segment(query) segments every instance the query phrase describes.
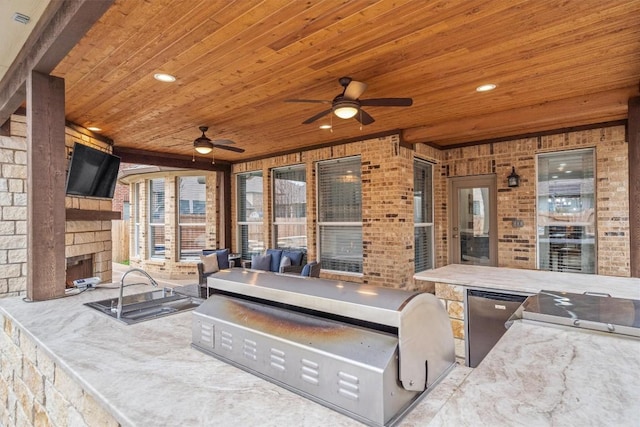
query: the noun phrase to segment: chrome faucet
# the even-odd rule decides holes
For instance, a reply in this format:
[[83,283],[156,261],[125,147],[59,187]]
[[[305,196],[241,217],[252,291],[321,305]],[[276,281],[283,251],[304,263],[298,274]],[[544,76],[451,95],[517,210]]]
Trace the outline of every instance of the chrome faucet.
[[116,309],[116,315],[117,319],[121,319],[124,282],[125,277],[130,273],[135,272],[141,273],[149,279],[151,285],[158,288],[158,283],[145,271],[139,268],[131,268],[124,273],[121,278],[118,302]]

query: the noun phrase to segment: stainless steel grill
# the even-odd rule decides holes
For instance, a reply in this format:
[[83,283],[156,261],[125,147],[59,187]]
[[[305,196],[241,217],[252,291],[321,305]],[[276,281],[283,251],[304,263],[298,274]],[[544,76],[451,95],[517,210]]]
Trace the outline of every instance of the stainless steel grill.
[[208,280],[208,286],[213,293],[193,314],[193,347],[370,425],[392,425],[411,409],[418,399],[444,377],[455,362],[453,337],[448,315],[435,295],[321,279],[305,279],[283,275],[243,270],[220,271]]

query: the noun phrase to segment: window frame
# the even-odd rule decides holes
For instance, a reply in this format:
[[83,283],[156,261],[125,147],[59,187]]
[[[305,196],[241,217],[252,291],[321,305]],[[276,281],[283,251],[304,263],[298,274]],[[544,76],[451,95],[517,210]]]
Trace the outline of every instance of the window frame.
[[[433,177],[434,163],[418,158],[414,158],[414,243],[414,272],[426,271],[435,268],[435,231],[434,186]],[[416,169],[418,165],[425,165],[429,167],[430,183],[430,188],[428,189],[430,200],[430,222],[415,222],[418,207],[416,205]],[[427,229],[430,240],[430,247],[428,251],[430,255],[426,263],[428,268],[422,268],[422,264],[418,262],[417,232],[422,229]]]
[[[361,156],[351,156],[349,157],[320,161],[315,163],[316,173],[316,232],[317,238],[316,247],[319,261],[322,266],[322,270],[332,273],[343,275],[350,275],[356,277],[363,277],[363,232],[362,209],[362,163]],[[323,178],[322,179],[321,167],[324,165],[340,163],[346,163],[353,162],[352,168],[357,170],[359,190],[359,195],[360,221],[324,221],[322,211],[323,207],[322,202],[323,198],[321,186]],[[325,255],[322,242],[325,240],[325,235],[324,230],[328,229],[332,227],[359,229],[360,239],[359,241],[360,247],[356,248],[360,253],[358,258],[355,271],[331,268],[331,263],[324,257],[330,255]],[[337,176],[333,179],[338,182]]]
[[[154,178],[148,180],[148,193],[147,197],[148,203],[148,234],[149,238],[147,244],[149,252],[149,259],[165,259],[166,255],[166,232],[165,228],[166,224],[166,210],[165,206],[166,200],[166,190],[165,188],[166,182],[165,178]],[[159,181],[162,182],[162,189],[163,199],[161,204],[159,203],[156,205],[162,206],[163,218],[163,222],[154,222],[153,219],[154,216],[152,210],[155,205],[152,199],[155,194],[152,189],[155,181]],[[165,248],[161,254],[157,254],[155,250],[154,241],[153,237],[155,234],[153,230],[155,228],[162,229],[162,233],[164,237],[163,247]]]
[[[540,153],[536,154],[536,212],[536,268],[543,271],[566,272],[575,272],[585,274],[598,274],[598,253],[597,212],[597,160],[595,147],[591,147]],[[590,153],[592,174],[591,181],[591,193],[580,193],[580,203],[583,203],[583,195],[591,194],[591,206],[593,221],[591,233],[586,230],[590,228],[580,221],[565,221],[561,224],[541,220],[541,198],[547,197],[550,203],[552,196],[551,190],[547,189],[547,195],[541,194],[540,167],[540,158],[565,155],[577,155],[581,153]],[[548,250],[548,266],[543,264],[543,251],[541,246],[543,243],[552,244],[551,235],[553,231],[552,227],[559,225],[570,229],[577,225],[585,228],[579,231],[581,236],[588,235],[578,240],[584,240],[573,245],[580,245],[580,256],[581,258],[584,245],[592,244],[592,263],[588,264],[592,271],[584,271],[585,262],[581,260],[581,266],[579,270],[568,265],[572,247],[567,246],[566,260],[560,260],[561,257],[556,254],[556,258],[552,259],[552,248]],[[560,270],[560,262],[568,263]],[[553,268],[554,260],[557,264],[558,269]],[[571,240],[576,236],[566,236]],[[563,198],[570,195],[558,195]],[[561,233],[561,230],[554,230]],[[545,227],[550,227],[546,231]]]
[[[308,248],[307,246],[308,238],[306,226],[308,218],[307,215],[307,186],[306,165],[301,164],[275,168],[271,170],[271,183],[272,195],[271,199],[272,224],[272,242],[271,247],[275,248],[286,249],[304,250],[306,252]],[[304,198],[303,202],[304,208],[304,217],[297,217],[291,221],[278,221],[278,198],[276,188],[276,183],[278,172],[291,172],[289,171],[303,172],[305,187],[303,192]],[[304,234],[300,236],[305,243],[304,246],[291,246],[281,247],[278,243],[278,230],[279,226],[302,226]]]
[[[175,183],[176,187],[176,198],[178,202],[176,205],[176,236],[178,260],[181,262],[198,261],[200,260],[198,252],[190,256],[184,256],[182,248],[182,239],[183,229],[201,227],[203,236],[206,232],[206,185],[205,177],[201,175],[185,175],[183,176],[178,176]],[[190,222],[182,223],[181,218],[182,214],[181,209],[181,204],[182,200],[181,195],[181,181],[188,178],[202,179],[202,193],[201,195],[205,205],[205,209],[202,216],[203,222]],[[190,208],[193,214],[193,202],[197,199],[188,199],[192,202]],[[203,245],[200,250],[205,249]]]
[[141,199],[141,182],[137,182],[133,184],[133,193],[132,198],[134,203],[133,210],[132,220],[133,226],[133,235],[131,252],[134,257],[139,258],[141,257],[140,250],[141,226],[142,211],[142,207],[140,203]]
[[[241,254],[241,259],[246,260],[250,260],[252,255],[264,252],[264,248],[254,251],[249,251],[249,227],[254,226],[259,227],[259,232],[254,232],[262,235],[261,237],[264,247],[264,178],[262,170],[240,173],[236,175],[236,232],[237,252]],[[262,198],[260,207],[262,208],[263,216],[260,221],[248,221],[242,216],[246,215],[246,209],[243,209],[244,203],[240,202],[247,199],[247,193],[242,194],[242,186],[240,182],[243,179],[247,179],[247,177],[260,177],[262,182]],[[247,241],[245,245],[243,237],[244,233],[247,237]],[[247,227],[247,232],[243,233],[243,227]],[[244,187],[246,192],[246,185]]]

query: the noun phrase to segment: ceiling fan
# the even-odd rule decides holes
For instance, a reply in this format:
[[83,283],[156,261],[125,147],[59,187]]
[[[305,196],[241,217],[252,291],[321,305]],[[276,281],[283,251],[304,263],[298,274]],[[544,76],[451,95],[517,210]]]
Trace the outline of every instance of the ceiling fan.
[[331,108],[323,111],[305,120],[302,124],[309,124],[332,112],[337,116],[344,119],[354,118],[363,125],[367,125],[376,121],[371,116],[360,107],[371,106],[402,107],[411,106],[413,102],[412,98],[381,98],[359,99],[367,88],[367,84],[362,82],[355,81],[350,77],[341,77],[339,80],[340,85],[344,88],[342,93],[337,96],[331,101],[303,99],[286,99],[285,102],[324,103],[331,104]]
[[[231,140],[227,139],[222,139],[212,140],[205,135],[205,133],[208,129],[208,126],[199,126],[199,129],[202,133],[202,135],[193,141],[194,150],[200,154],[204,154],[205,155],[213,152],[214,147],[234,152],[241,153],[245,151],[244,149],[231,146],[231,144],[235,144],[235,142]],[[214,163],[213,154],[212,155],[212,163]],[[194,157],[193,161],[195,161],[195,153]]]

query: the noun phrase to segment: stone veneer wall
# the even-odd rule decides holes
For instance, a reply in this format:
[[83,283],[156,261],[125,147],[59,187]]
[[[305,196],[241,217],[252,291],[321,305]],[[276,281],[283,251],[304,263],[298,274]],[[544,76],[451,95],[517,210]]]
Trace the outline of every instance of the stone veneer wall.
[[[112,220],[74,220],[66,221],[65,238],[65,257],[69,258],[84,255],[93,255],[93,276],[97,276],[104,282],[112,282]],[[65,199],[65,208],[70,209],[76,209],[98,211],[112,211],[112,200],[108,199],[68,196]],[[67,157],[70,159],[74,144],[78,142],[102,151],[111,152],[109,145],[89,136],[67,127],[65,134],[65,144],[67,151]]]
[[0,387],[0,426],[66,426],[85,427],[94,426],[116,427],[120,424],[97,403],[95,399],[84,389],[52,358],[47,350],[36,343],[29,334],[0,313]]
[[18,116],[11,116],[11,128],[17,130],[17,134],[13,136],[0,136],[0,296],[9,296],[22,295],[26,294],[27,260],[27,181],[26,130],[26,118]]
[[[9,296],[24,295],[26,291],[27,266],[26,261],[27,233],[27,203],[26,116],[12,115],[10,125],[11,136],[0,136],[0,296]],[[111,221],[67,221],[65,233],[65,254],[67,258],[87,254],[94,254],[93,264],[94,275],[101,277],[103,281],[110,282],[112,278],[111,257]],[[66,208],[94,210],[111,210],[111,200],[76,197],[65,197]],[[65,144],[68,154],[76,141],[80,142],[105,151],[110,151],[106,144],[66,127]]]

